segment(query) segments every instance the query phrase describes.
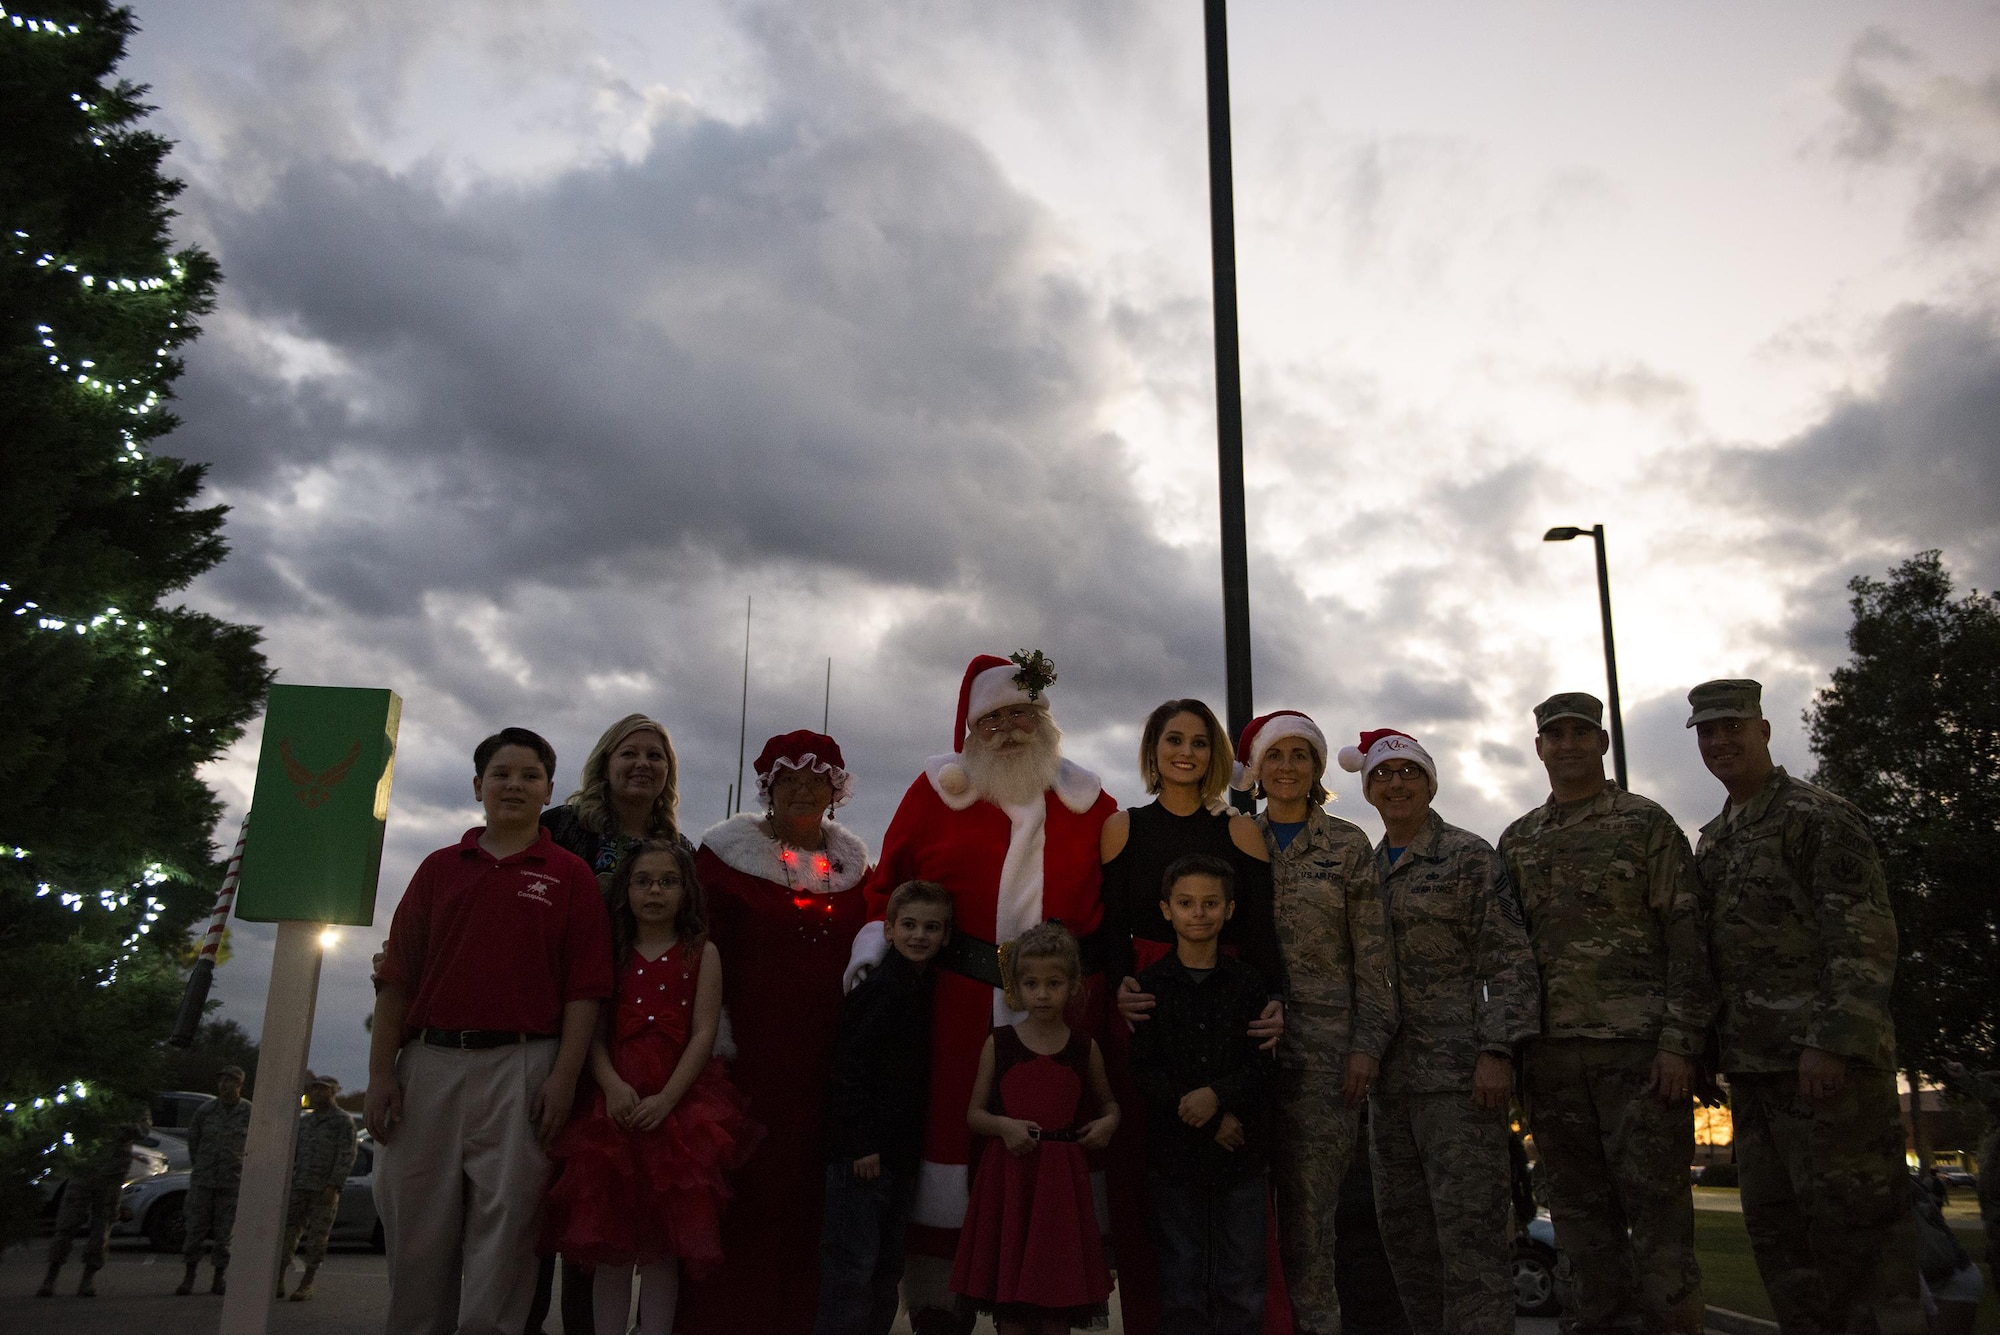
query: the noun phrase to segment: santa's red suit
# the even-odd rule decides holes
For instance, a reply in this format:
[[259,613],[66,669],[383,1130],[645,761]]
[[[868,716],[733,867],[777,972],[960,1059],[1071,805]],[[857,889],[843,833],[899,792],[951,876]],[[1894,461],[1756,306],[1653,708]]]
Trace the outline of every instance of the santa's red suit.
[[[1027,805],[1004,808],[985,798],[966,779],[961,754],[933,757],[906,793],[883,839],[879,862],[865,885],[872,912],[879,919],[895,886],[914,878],[942,883],[954,896],[956,950],[980,953],[988,945],[1011,941],[1036,923],[1058,918],[1080,939],[1095,931],[1100,919],[1100,830],[1117,806],[1089,771],[1063,760],[1053,786]],[[927,1130],[912,1242],[923,1250],[947,1256],[966,1212],[970,1139],[965,1117],[981,1050],[992,1027],[1025,1018],[1008,1008],[999,989],[955,969],[942,957],[934,1001],[933,1057]],[[969,666],[960,694],[957,738],[962,752],[966,724],[995,708],[1030,699],[1029,692],[1013,684],[1014,663],[983,655]],[[1072,1009],[1078,1028],[1091,1031],[1101,1007],[1102,979],[1093,977],[1084,1005]],[[856,939],[856,963],[879,957],[882,949],[881,923],[873,922]]]

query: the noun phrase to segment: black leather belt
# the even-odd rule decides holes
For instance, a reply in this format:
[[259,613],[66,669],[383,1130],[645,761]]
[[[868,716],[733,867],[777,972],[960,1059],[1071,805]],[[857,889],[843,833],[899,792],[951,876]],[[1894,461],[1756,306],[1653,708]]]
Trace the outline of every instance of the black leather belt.
[[1063,1128],[1061,1129],[1043,1129],[1030,1132],[1031,1138],[1040,1141],[1074,1143],[1080,1141],[1084,1132],[1078,1128]]
[[[950,938],[935,958],[939,966],[995,989],[1003,987],[999,969],[997,944],[954,928]],[[1086,975],[1103,972],[1107,955],[1105,934],[1101,931],[1079,940],[1083,970]]]
[[541,1039],[553,1038],[555,1035],[514,1031],[470,1030],[427,1028],[422,1031],[422,1040],[426,1045],[464,1050],[482,1050],[514,1045]]
[[941,967],[996,989],[1003,986],[999,971],[997,945],[993,943],[955,929],[938,954],[937,962]]

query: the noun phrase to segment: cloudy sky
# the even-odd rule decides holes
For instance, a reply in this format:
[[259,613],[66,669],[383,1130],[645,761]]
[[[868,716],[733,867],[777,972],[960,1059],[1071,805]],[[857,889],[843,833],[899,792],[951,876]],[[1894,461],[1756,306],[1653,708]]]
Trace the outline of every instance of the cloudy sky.
[[[184,377],[174,452],[205,462],[235,550],[188,595],[196,606],[263,627],[281,681],[394,687],[407,702],[376,930],[349,932],[330,957],[313,1059],[353,1082],[365,1075],[366,961],[416,860],[472,823],[468,750],[492,726],[528,723],[561,752],[560,793],[603,724],[636,708],[668,721],[683,761],[683,822],[694,831],[720,817],[735,770],[744,601],[753,596],[749,740],[819,721],[829,655],[832,723],[861,785],[846,818],[873,844],[921,757],[946,748],[958,674],[971,653],[1040,646],[1056,660],[1069,746],[1131,802],[1137,721],[1170,693],[1222,698],[1201,26],[1195,0],[970,3],[140,2],[127,75],[148,83],[186,191],[179,231],[220,258],[227,283]],[[1681,726],[1689,684],[1722,674],[1762,679],[1783,762],[1809,769],[1797,716],[1844,652],[1845,581],[1935,545],[1967,586],[2000,578],[2000,4],[1238,3],[1231,31],[1257,708],[1303,707],[1336,736],[1387,724],[1423,736],[1444,766],[1443,814],[1488,836],[1544,794],[1528,708],[1553,690],[1604,688],[1590,548],[1539,541],[1550,524],[1607,524],[1634,785],[1697,825],[1720,801]],[[229,1016],[258,1027],[270,931],[243,925],[217,987]],[[210,776],[239,818],[254,770],[255,731]],[[1344,775],[1334,810],[1378,829]]]

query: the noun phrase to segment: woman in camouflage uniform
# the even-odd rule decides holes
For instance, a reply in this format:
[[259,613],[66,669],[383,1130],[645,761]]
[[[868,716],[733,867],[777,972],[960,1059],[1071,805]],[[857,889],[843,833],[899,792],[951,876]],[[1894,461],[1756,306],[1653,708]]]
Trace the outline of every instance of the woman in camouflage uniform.
[[1436,764],[1415,738],[1380,729],[1340,753],[1343,768],[1364,774],[1364,794],[1385,820],[1385,837],[1374,853],[1393,934],[1400,1020],[1371,1103],[1372,1162],[1382,1233],[1413,1335],[1511,1335],[1514,1325],[1508,1109],[1513,1087],[1512,1051],[1540,1028],[1537,975],[1518,899],[1496,850],[1474,834],[1445,823],[1430,807],[1437,790]]
[[1280,711],[1251,721],[1242,736],[1234,784],[1266,799],[1258,821],[1272,864],[1272,908],[1286,985],[1287,1023],[1279,1048],[1278,1118],[1272,1166],[1281,1254],[1297,1331],[1334,1335],[1341,1329],[1335,1282],[1334,1218],[1357,1134],[1358,1110],[1365,1101],[1395,1026],[1392,955],[1384,909],[1367,838],[1359,828],[1324,811],[1327,743],[1313,719],[1295,711]]

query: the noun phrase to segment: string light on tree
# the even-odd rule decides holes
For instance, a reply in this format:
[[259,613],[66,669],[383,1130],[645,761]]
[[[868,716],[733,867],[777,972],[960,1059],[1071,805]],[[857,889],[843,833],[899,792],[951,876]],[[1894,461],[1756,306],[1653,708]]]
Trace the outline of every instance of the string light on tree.
[[8,681],[9,746],[0,750],[0,778],[10,795],[0,812],[0,974],[38,1002],[35,1022],[0,1030],[0,1246],[38,1218],[41,1201],[26,1185],[56,1167],[42,1156],[65,1145],[86,1145],[156,1088],[160,1042],[174,1021],[187,926],[208,904],[220,874],[210,836],[218,805],[197,771],[239,735],[268,683],[255,632],[180,607],[179,590],[223,558],[222,510],[201,507],[202,469],[155,450],[176,424],[170,408],[182,350],[198,333],[221,274],[199,249],[177,249],[169,230],[179,186],[159,170],[170,145],[144,128],[140,90],[116,76],[134,20],[107,0],[50,0],[60,19],[0,6],[0,53],[10,71],[8,133],[0,136],[0,174],[10,181],[0,259],[12,319],[1,326],[0,395],[9,405],[9,439],[0,457],[0,528],[10,535],[8,570],[0,588],[0,680]]

